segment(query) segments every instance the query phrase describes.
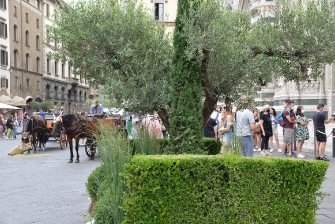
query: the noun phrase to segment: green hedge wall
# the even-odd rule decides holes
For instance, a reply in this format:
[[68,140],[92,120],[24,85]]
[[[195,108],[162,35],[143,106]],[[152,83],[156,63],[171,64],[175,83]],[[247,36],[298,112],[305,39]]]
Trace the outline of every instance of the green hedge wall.
[[[208,154],[209,155],[215,155],[219,153],[220,153],[222,145],[221,141],[216,140],[212,139],[203,139],[204,149]],[[156,140],[162,149],[162,152],[164,152],[164,148],[169,144],[169,140],[167,139],[156,139]],[[133,154],[136,154],[136,139],[127,139],[132,146],[133,150]]]
[[311,161],[282,158],[250,158],[231,155],[218,156],[186,155],[164,156],[140,156],[133,157],[132,163],[124,166],[124,174],[128,182],[127,191],[124,198],[125,223],[255,223],[314,223],[318,203],[317,196],[322,194],[319,191],[329,164],[323,161]]

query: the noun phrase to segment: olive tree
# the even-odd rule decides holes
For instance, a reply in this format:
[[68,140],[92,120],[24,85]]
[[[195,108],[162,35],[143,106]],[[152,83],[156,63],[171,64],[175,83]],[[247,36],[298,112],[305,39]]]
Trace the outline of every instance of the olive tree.
[[[252,25],[250,15],[237,10],[231,10],[223,0],[215,1],[204,1],[198,5],[190,4],[186,14],[182,11],[178,11],[180,20],[184,25],[179,35],[187,39],[187,47],[184,52],[188,60],[200,67],[202,76],[201,85],[203,100],[202,114],[203,124],[205,124],[218,101],[224,101],[228,104],[239,102],[241,98],[259,91],[262,86],[280,77],[284,77],[286,81],[308,80],[323,76],[322,65],[334,62],[335,40],[335,23],[333,2],[322,0],[306,0],[303,4],[285,0],[277,0],[277,5],[261,13],[261,18]],[[70,60],[76,73],[96,84],[104,85],[105,92],[134,111],[144,111],[157,110],[167,129],[170,130],[169,115],[168,111],[171,107],[171,87],[172,56],[173,48],[171,35],[167,34],[165,26],[155,21],[150,10],[145,7],[143,3],[126,0],[121,3],[115,0],[87,0],[60,6],[56,13],[54,26],[50,28],[49,41],[59,42],[52,57],[62,60]],[[269,13],[274,15],[273,19],[266,18]]]

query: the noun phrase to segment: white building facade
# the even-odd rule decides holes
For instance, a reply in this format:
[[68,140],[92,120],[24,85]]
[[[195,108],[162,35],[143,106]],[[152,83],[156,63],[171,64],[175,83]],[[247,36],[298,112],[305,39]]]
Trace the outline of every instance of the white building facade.
[[0,79],[0,87],[1,87],[0,91],[0,95],[10,96],[10,67],[9,63],[10,53],[10,46],[9,19],[8,0],[0,0]]

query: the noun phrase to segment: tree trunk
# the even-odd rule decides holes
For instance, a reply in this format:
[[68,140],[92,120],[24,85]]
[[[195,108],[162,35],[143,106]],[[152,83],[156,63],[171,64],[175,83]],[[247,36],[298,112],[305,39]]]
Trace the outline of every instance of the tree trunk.
[[202,111],[203,117],[203,125],[204,127],[210,117],[215,108],[216,103],[217,105],[218,97],[217,98],[218,93],[214,90],[213,90],[209,79],[208,70],[208,64],[210,52],[210,49],[207,47],[203,47],[202,50],[203,50],[204,58],[202,62],[201,69],[203,76],[202,86],[204,90],[205,95],[205,99],[203,105],[203,113]]
[[162,121],[167,131],[170,131],[170,128],[169,115],[166,109],[165,108],[161,108],[158,110],[158,114]]

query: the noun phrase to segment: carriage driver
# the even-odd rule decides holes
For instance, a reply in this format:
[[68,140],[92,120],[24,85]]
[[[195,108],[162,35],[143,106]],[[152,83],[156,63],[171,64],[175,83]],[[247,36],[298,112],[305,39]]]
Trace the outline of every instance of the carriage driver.
[[98,101],[97,100],[93,100],[92,105],[90,108],[90,112],[91,116],[95,116],[102,117],[103,115],[103,105],[98,103]]

